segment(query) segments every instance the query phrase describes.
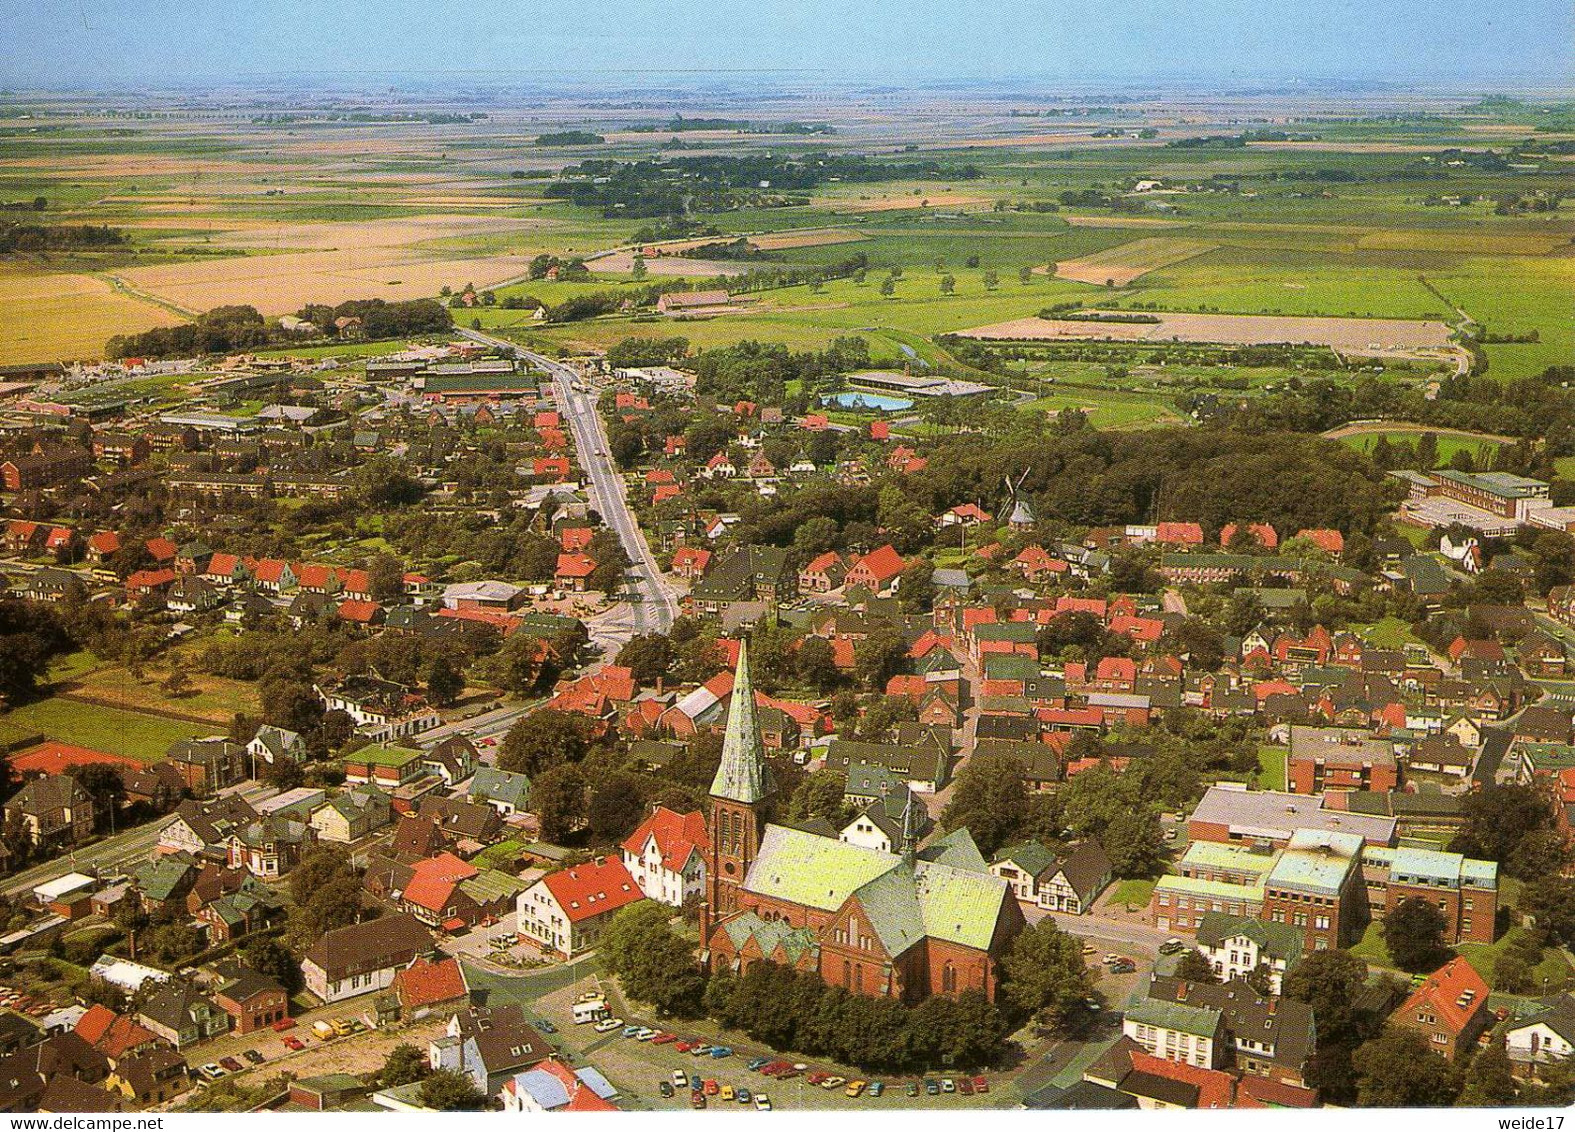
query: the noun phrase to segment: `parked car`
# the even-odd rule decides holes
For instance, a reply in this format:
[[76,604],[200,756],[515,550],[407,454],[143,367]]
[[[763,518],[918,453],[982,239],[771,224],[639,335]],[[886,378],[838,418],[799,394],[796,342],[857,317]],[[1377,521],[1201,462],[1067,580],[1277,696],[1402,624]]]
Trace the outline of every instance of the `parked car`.
[[704,1092],[699,1089],[691,1091],[690,1102],[693,1109],[702,1109],[706,1108],[706,1098]]
[[689,1080],[687,1074],[682,1070],[674,1070],[671,1075],[671,1081],[674,1087],[678,1089],[689,1088]]
[[927,1095],[934,1096],[939,1095],[941,1091],[940,1082],[936,1079],[926,1079],[924,1082],[924,1088]]
[[746,1105],[750,1103],[752,1098],[751,1091],[746,1087],[740,1086],[735,1089],[735,1097],[738,1103]]
[[919,1081],[909,1081],[905,1087],[905,1094],[910,1097],[916,1097],[920,1095],[921,1087]]
[[272,1025],[272,1029],[276,1031],[281,1032],[294,1028],[298,1023],[294,1018],[286,1017],[278,1020]]
[[972,1083],[975,1093],[980,1094],[988,1094],[990,1090],[988,1081],[986,1077],[982,1075],[977,1075],[972,1079]]
[[241,1062],[232,1056],[228,1056],[220,1059],[219,1064],[227,1071],[231,1073],[241,1072],[244,1068]]
[[299,1051],[306,1048],[305,1043],[298,1038],[292,1035],[287,1035],[282,1040],[283,1044],[289,1049],[293,1051]]
[[834,1075],[826,1078],[821,1082],[821,1087],[829,1091],[837,1088],[846,1083],[846,1078]]
[[555,1034],[558,1032],[556,1027],[550,1022],[544,1019],[538,1019],[535,1024],[535,1028],[544,1033],[549,1034]]
[[956,1082],[950,1078],[945,1078],[941,1080],[941,1089],[943,1093],[952,1093],[956,1091]]
[[851,1098],[857,1098],[862,1095],[865,1090],[868,1086],[867,1082],[863,1080],[853,1080],[848,1083],[844,1093]]
[[714,1096],[718,1094],[720,1090],[720,1086],[717,1080],[713,1078],[706,1078],[703,1083],[703,1092],[708,1096]]
[[678,1041],[677,1035],[667,1032],[658,1032],[652,1039],[652,1044],[659,1045],[672,1044]]
[[625,1038],[633,1038],[644,1028],[637,1025],[628,1025],[622,1028],[622,1036]]
[[689,1040],[680,1040],[675,1043],[674,1047],[677,1052],[684,1053],[688,1053],[693,1047],[694,1043]]
[[1095,954],[1097,950],[1092,944],[1085,944],[1082,948],[1082,954],[1086,956]]
[[248,1049],[241,1054],[245,1059],[253,1065],[262,1064],[265,1060],[264,1056],[258,1051],[254,1049]]
[[209,1063],[200,1067],[199,1072],[202,1076],[209,1080],[217,1080],[225,1076],[225,1070],[215,1063]]
[[1177,954],[1187,949],[1186,943],[1180,939],[1175,937],[1170,937],[1159,947],[1159,953],[1164,955]]
[[748,1070],[752,1072],[759,1072],[762,1068],[770,1063],[770,1058],[758,1057],[750,1060],[747,1064]]
[[772,1111],[772,1103],[769,1097],[766,1093],[756,1093],[754,1099],[754,1105],[757,1111]]
[[672,1098],[675,1094],[675,1090],[673,1084],[669,1081],[663,1080],[658,1083],[658,1088],[660,1095],[664,1098]]
[[1118,974],[1133,973],[1136,969],[1136,965],[1130,959],[1121,959],[1110,966],[1111,973]]
[[732,1102],[735,1098],[734,1088],[728,1084],[722,1084],[718,1095],[720,1100],[726,1102]]
[[957,1091],[963,1095],[973,1095],[974,1091],[971,1078],[964,1077],[959,1080],[957,1084]]
[[732,1047],[720,1046],[714,1046],[709,1049],[709,1055],[714,1059],[722,1059],[732,1056],[733,1052]]
[[596,1023],[593,1028],[596,1032],[605,1033],[620,1029],[624,1026],[624,1021],[620,1018],[606,1018]]
[[1121,957],[1115,953],[1108,953],[1104,955],[1102,962],[1107,966],[1116,963]]
[[870,1083],[868,1091],[870,1096],[874,1098],[878,1098],[882,1096],[885,1090],[884,1082],[879,1081],[875,1081]]

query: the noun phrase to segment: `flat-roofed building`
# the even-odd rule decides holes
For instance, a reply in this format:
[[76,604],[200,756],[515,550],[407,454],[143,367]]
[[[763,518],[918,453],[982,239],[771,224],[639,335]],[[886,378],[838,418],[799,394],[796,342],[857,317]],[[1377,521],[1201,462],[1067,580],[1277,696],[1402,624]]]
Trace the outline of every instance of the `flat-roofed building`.
[[1360,865],[1364,840],[1357,834],[1305,829],[1295,832],[1266,879],[1262,918],[1272,923],[1289,925],[1302,931],[1304,952],[1339,948],[1358,939],[1368,919]]

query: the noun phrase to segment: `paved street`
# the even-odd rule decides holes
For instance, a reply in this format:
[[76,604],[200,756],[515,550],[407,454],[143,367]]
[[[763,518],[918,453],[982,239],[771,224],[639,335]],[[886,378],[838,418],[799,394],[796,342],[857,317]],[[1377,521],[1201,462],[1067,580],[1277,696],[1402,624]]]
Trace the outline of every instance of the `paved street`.
[[573,369],[507,341],[472,330],[464,330],[460,332],[471,340],[513,353],[550,375],[554,381],[556,400],[574,436],[577,459],[590,484],[602,520],[615,531],[631,564],[627,575],[635,581],[640,597],[632,604],[630,635],[651,631],[665,632],[677,615],[677,602],[665,581],[628,502],[624,482],[607,451],[605,432],[596,409],[595,395],[575,389],[580,377]]

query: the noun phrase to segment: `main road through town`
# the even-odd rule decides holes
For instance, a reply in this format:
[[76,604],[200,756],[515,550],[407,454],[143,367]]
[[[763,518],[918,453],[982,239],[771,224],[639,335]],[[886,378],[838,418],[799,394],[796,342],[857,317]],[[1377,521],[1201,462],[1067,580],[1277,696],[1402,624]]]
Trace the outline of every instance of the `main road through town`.
[[632,603],[633,633],[666,632],[677,615],[677,606],[628,502],[624,483],[608,453],[606,438],[593,395],[576,385],[581,379],[572,368],[502,339],[472,330],[459,331],[466,338],[510,353],[552,376],[558,405],[573,434],[578,461],[593,489],[598,510],[604,522],[615,531],[631,564],[627,575],[635,582],[637,593]]

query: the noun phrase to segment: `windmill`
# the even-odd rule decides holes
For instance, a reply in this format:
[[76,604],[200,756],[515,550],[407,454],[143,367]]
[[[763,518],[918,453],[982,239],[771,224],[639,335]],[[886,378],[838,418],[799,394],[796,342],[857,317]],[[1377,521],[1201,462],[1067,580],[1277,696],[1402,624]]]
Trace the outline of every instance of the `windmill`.
[[1013,530],[1025,530],[1033,528],[1036,524],[1036,519],[1030,505],[1021,494],[1022,485],[1031,469],[1026,467],[1014,482],[1009,475],[1003,479],[1008,495],[1008,501],[1010,506],[1008,523]]

